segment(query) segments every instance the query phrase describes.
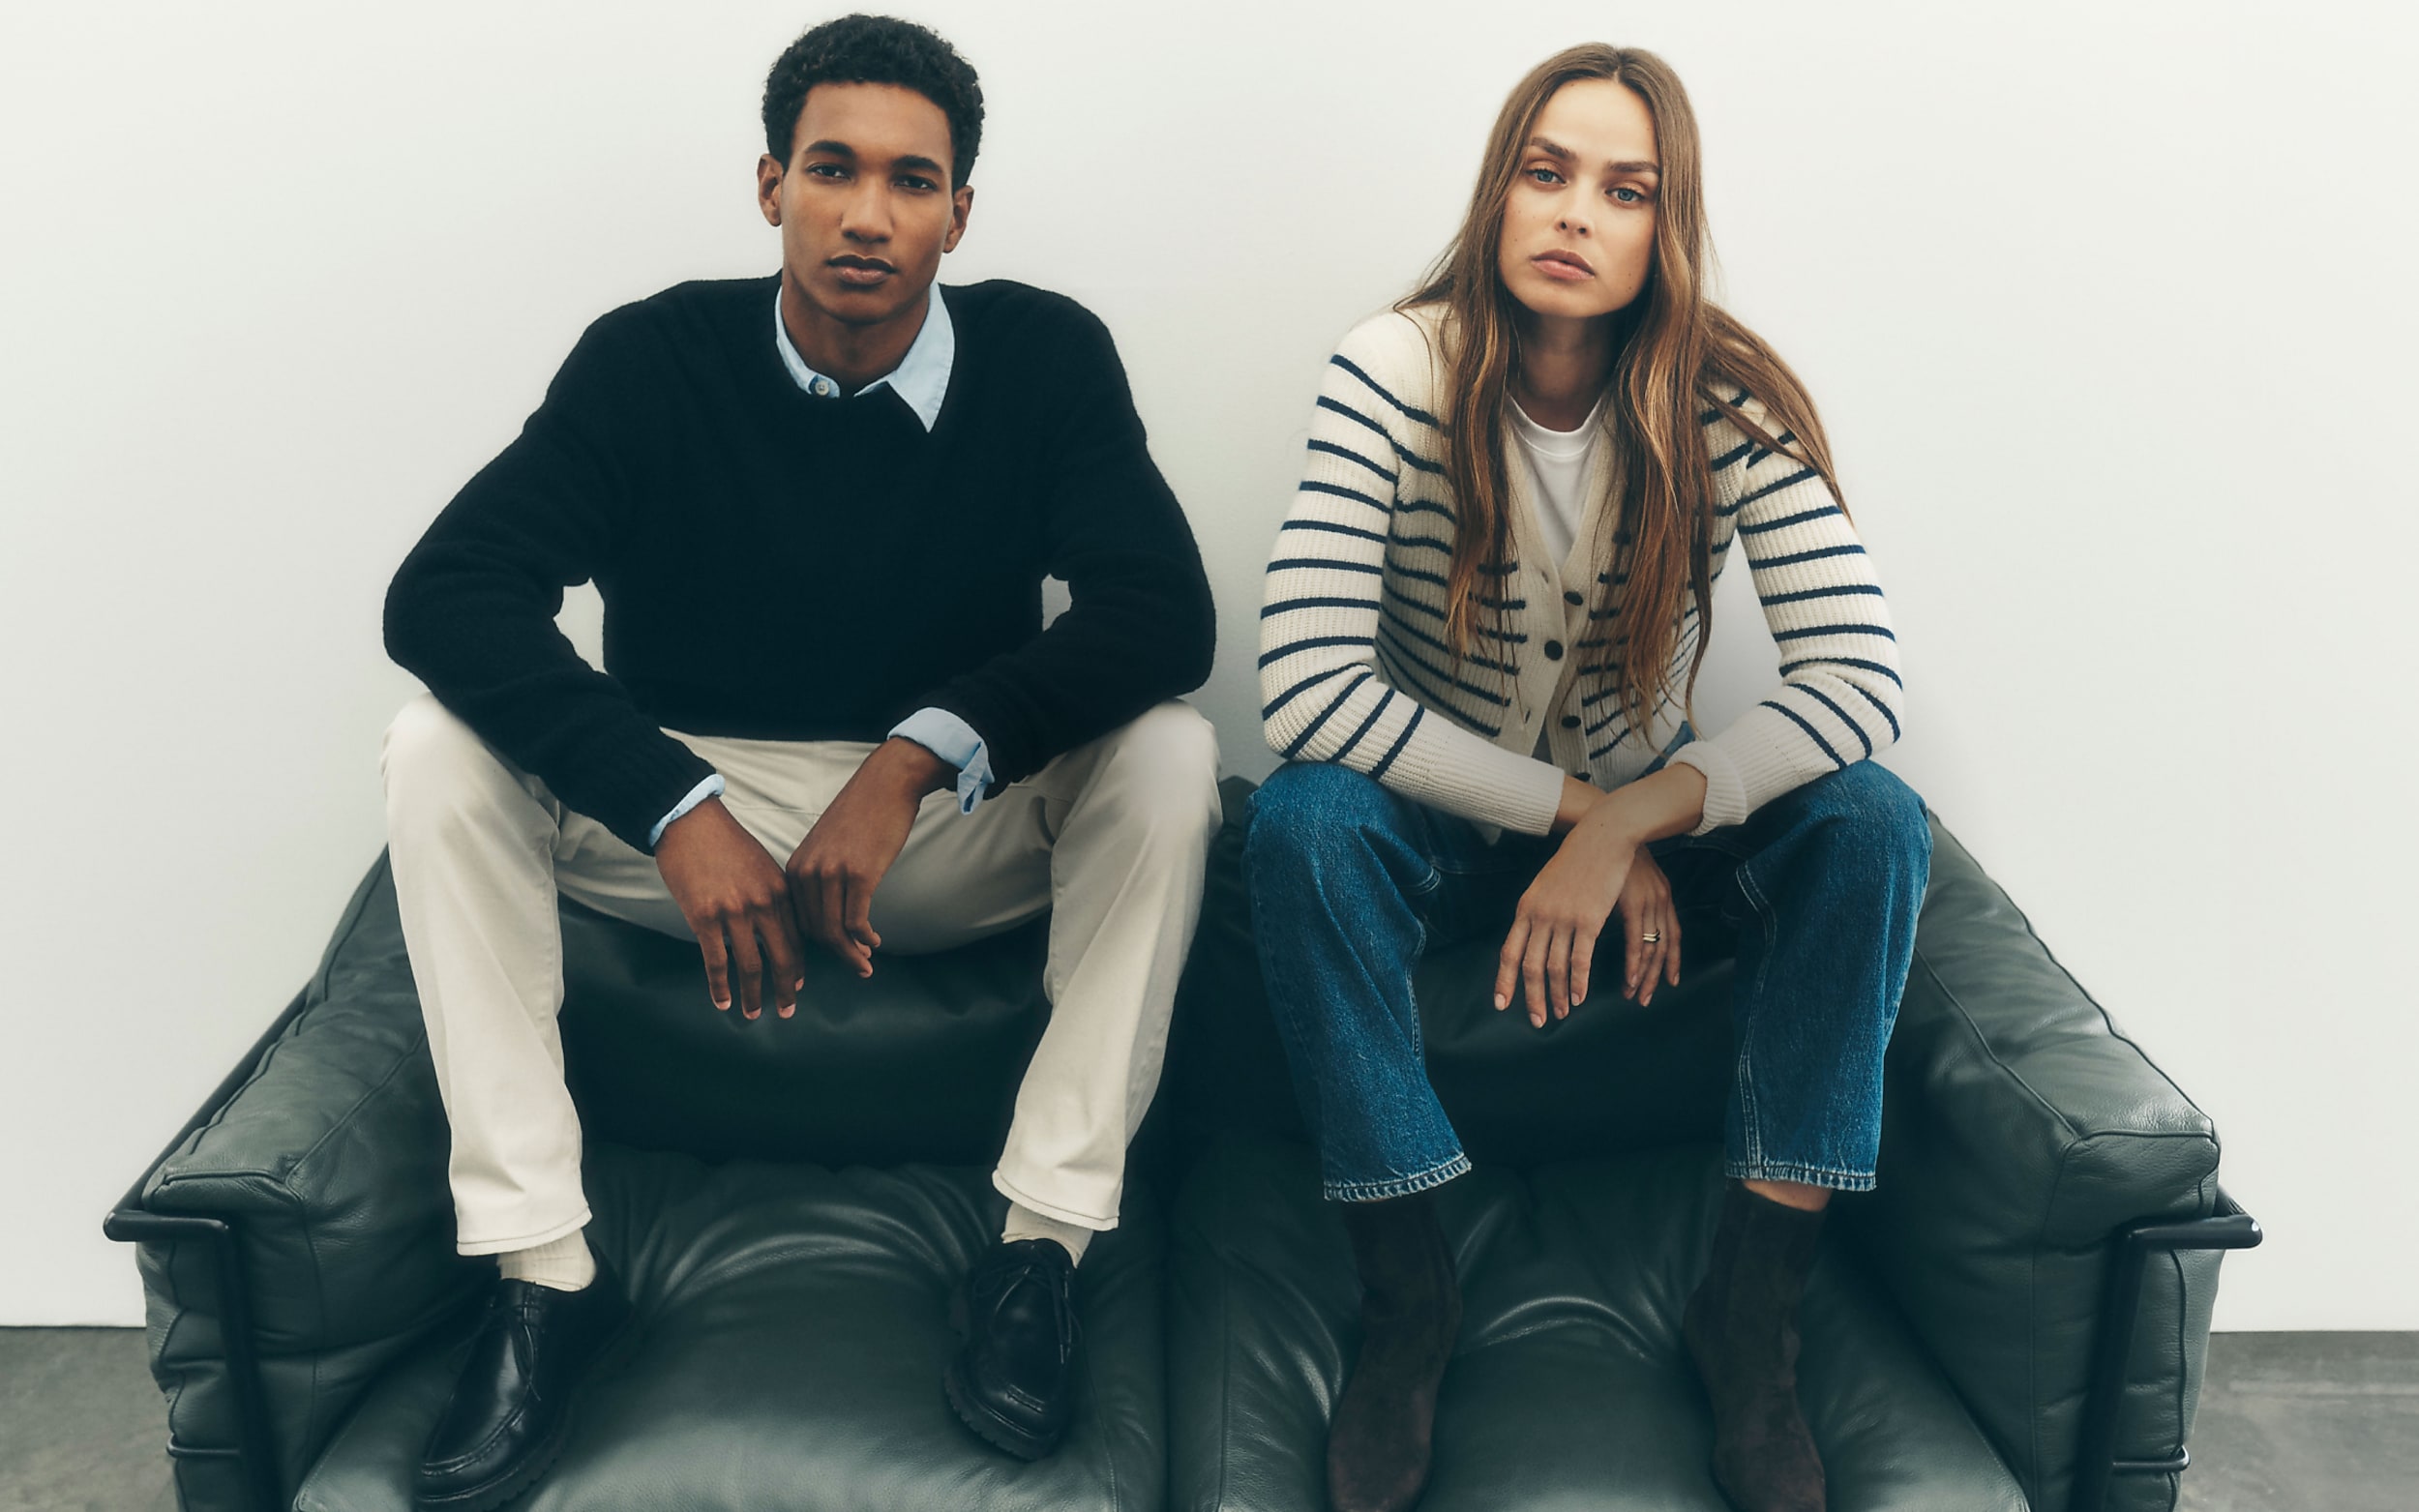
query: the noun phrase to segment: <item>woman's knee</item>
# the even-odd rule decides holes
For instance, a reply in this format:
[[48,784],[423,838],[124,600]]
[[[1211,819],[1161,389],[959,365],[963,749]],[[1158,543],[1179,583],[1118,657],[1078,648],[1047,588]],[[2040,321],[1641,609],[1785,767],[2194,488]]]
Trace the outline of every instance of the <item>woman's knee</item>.
[[1252,795],[1247,809],[1246,856],[1255,870],[1272,865],[1319,872],[1369,855],[1374,835],[1394,835],[1400,827],[1395,799],[1378,782],[1351,768],[1324,762],[1289,762],[1275,770]]
[[1334,831],[1354,831],[1391,822],[1393,800],[1381,784],[1360,772],[1333,763],[1296,761],[1279,766],[1254,792],[1249,803],[1250,822],[1255,830],[1266,830],[1272,840]]
[[1928,814],[1921,797],[1890,769],[1865,759],[1809,784],[1806,796],[1815,816],[1845,845],[1866,858],[1898,868],[1923,867],[1928,863],[1931,847]]

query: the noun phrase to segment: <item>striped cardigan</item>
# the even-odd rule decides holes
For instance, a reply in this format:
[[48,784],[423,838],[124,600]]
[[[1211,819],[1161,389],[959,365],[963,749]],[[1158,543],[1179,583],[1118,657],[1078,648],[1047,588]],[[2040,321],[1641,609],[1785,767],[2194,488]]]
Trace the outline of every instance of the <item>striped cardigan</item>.
[[[1259,662],[1266,740],[1284,758],[1342,762],[1412,799],[1478,822],[1535,835],[1549,830],[1566,772],[1610,790],[1667,759],[1698,768],[1708,783],[1700,832],[1740,822],[1767,800],[1884,748],[1900,730],[1901,685],[1890,619],[1867,558],[1851,526],[1815,472],[1755,444],[1714,404],[1704,412],[1716,496],[1711,569],[1718,578],[1734,541],[1743,547],[1779,656],[1779,687],[1716,735],[1690,739],[1677,703],[1666,698],[1642,735],[1621,714],[1613,678],[1578,672],[1617,610],[1620,579],[1598,570],[1618,516],[1607,497],[1612,436],[1596,449],[1588,513],[1564,562],[1546,562],[1525,466],[1509,467],[1515,563],[1478,588],[1503,594],[1501,628],[1482,631],[1457,667],[1444,639],[1445,582],[1455,524],[1437,412],[1441,376],[1429,343],[1440,307],[1374,315],[1349,333],[1329,365],[1312,418],[1305,473],[1267,571]],[[1685,610],[1672,678],[1681,682],[1699,629],[1692,602]],[[1752,399],[1728,398],[1771,431]],[[1551,761],[1535,758],[1541,735]]]

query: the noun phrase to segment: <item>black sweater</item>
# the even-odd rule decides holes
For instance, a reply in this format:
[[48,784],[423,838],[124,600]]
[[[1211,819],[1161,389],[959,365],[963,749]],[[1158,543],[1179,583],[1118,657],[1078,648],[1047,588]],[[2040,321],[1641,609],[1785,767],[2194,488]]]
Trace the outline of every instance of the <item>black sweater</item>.
[[[660,727],[754,739],[879,741],[904,716],[930,704],[959,715],[984,740],[997,783],[1009,782],[1206,680],[1214,643],[1211,599],[1194,539],[1152,460],[1111,339],[1098,319],[1067,298],[1005,281],[945,290],[957,346],[945,399],[931,434],[888,386],[842,399],[802,394],[781,361],[771,328],[775,279],[690,282],[609,313],[586,330],[518,438],[463,489],[405,559],[387,593],[387,650],[491,746],[634,846],[710,769]],[[588,667],[554,625],[564,587],[594,579],[604,602],[604,673]],[[1071,606],[1044,632],[1040,582],[1052,575],[1068,584]]]

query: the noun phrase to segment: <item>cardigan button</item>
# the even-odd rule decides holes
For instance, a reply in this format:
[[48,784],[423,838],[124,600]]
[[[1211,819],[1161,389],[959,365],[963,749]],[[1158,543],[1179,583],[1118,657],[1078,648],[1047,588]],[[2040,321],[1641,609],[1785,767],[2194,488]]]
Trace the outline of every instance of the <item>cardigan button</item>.
[[1580,718],[1574,715],[1565,715],[1560,722],[1563,728],[1569,729],[1580,727],[1581,722]]
[[1564,646],[1559,640],[1549,639],[1543,645],[1543,653],[1549,660],[1556,661],[1561,660],[1564,654]]
[[1582,605],[1585,601],[1582,595],[1575,591],[1567,590],[1564,596],[1567,604],[1575,607]]

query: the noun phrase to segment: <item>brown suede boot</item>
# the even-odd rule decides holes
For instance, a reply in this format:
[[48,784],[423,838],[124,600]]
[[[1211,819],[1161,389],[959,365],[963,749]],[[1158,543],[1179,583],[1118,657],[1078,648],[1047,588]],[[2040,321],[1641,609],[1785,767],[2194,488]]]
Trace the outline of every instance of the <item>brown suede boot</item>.
[[1727,1188],[1708,1269],[1685,1310],[1683,1334],[1688,1352],[1712,1401],[1715,1423],[1713,1469],[1718,1487],[1740,1512],[1824,1512],[1825,1473],[1797,1400],[1795,1367],[1800,1346],[1795,1314],[1814,1259],[1824,1213],[1802,1211],[1750,1193],[1735,1180]]
[[1435,1216],[1432,1194],[1423,1192],[1380,1201],[1344,1203],[1344,1217],[1363,1290],[1361,1348],[1331,1418],[1328,1454],[1329,1490],[1333,1512],[1403,1512],[1418,1500],[1429,1473],[1433,1418],[1441,1381],[1456,1338],[1462,1310],[1451,1257]]

